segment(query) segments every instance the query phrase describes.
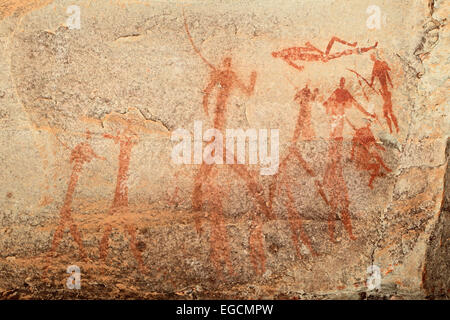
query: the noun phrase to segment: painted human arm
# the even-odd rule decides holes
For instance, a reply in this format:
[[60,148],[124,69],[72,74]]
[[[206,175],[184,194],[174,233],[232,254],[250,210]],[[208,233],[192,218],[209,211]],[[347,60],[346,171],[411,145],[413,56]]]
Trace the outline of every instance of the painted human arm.
[[356,143],[354,141],[352,144],[351,155],[350,159],[353,161],[355,159],[354,156],[356,147]]
[[318,99],[319,91],[318,87],[317,89],[316,87],[313,91],[313,94],[311,100],[314,101],[317,99]]
[[235,80],[238,86],[245,94],[249,96],[253,93],[256,81],[257,74],[254,70],[251,74],[249,87],[247,86],[243,83],[236,77]]
[[114,136],[110,134],[103,134],[103,137],[108,139],[112,139],[115,143],[118,143],[119,142],[119,138],[118,136]]
[[91,155],[95,158],[101,160],[106,160],[106,158],[102,156],[97,155],[91,148]]
[[332,103],[335,101],[336,101],[336,95],[334,91],[333,93],[324,103],[323,101],[323,106],[324,106],[326,110],[326,114],[330,114],[331,108]]
[[206,115],[209,115],[208,109],[209,97],[215,86],[218,82],[215,75],[213,73],[211,76],[211,79],[207,86],[204,90],[203,103],[202,101],[204,111]]
[[362,112],[364,115],[374,118],[376,118],[376,114],[372,114],[367,111],[352,97],[351,96],[351,100],[358,110]]
[[387,171],[389,172],[393,171],[388,167],[387,166],[384,162],[382,158],[377,154],[379,153],[373,152],[371,154],[374,159]]
[[382,151],[386,151],[386,150],[383,146],[378,144],[379,143],[375,143],[375,148],[376,148]]
[[371,87],[373,87],[374,80],[376,75],[376,69],[377,71],[376,65],[376,61],[375,63],[372,70],[371,79],[369,85]]
[[299,65],[295,63],[290,59],[287,57],[282,57],[283,60],[289,65],[300,71],[303,71],[304,67],[305,66]]
[[386,74],[386,77],[391,87],[392,89],[393,87],[393,86],[389,73],[390,69],[391,70],[386,63],[386,70],[385,68],[386,72],[385,70]]

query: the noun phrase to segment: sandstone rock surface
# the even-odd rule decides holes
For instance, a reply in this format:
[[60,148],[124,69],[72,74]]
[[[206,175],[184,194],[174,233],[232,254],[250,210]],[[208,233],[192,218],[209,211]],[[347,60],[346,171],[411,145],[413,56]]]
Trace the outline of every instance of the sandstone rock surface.
[[[2,299],[19,298],[195,298],[321,298],[420,298],[447,299],[449,295],[450,174],[447,167],[449,155],[449,31],[448,26],[449,4],[438,0],[366,1],[264,0],[180,1],[8,0],[0,4],[0,295]],[[279,164],[275,175],[260,175],[262,164],[177,164],[172,160],[173,133],[182,128],[194,135],[195,122],[202,121],[202,129],[279,129]],[[81,290],[69,290],[66,285],[68,267],[74,265],[81,269]]]

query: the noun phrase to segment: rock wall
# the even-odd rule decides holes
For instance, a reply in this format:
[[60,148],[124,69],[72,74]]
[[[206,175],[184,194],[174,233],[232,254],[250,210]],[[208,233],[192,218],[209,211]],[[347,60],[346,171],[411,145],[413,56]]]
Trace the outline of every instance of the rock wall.
[[[54,298],[245,298],[316,298],[323,299],[346,298],[448,298],[449,293],[448,142],[449,38],[447,20],[450,5],[440,0],[365,1],[288,1],[284,0],[196,1],[11,0],[0,3],[0,295],[3,299]],[[227,128],[257,134],[249,140],[243,164],[237,164],[225,139]],[[69,289],[67,267],[81,276],[81,289]],[[273,158],[264,162],[264,147]]]

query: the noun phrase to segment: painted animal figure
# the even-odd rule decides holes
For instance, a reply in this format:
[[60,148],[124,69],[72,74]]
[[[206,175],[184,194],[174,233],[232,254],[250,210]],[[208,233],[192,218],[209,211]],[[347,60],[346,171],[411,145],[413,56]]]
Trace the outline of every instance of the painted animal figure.
[[388,172],[393,171],[387,167],[382,158],[378,153],[376,149],[383,151],[385,151],[384,147],[377,144],[376,140],[370,128],[370,122],[367,126],[357,129],[351,125],[356,130],[352,141],[351,160],[355,161],[357,169],[370,172],[371,176],[368,185],[372,190],[373,186],[373,182],[375,178],[383,175],[382,168]]
[[[325,63],[331,60],[345,56],[355,54],[360,54],[376,48],[379,42],[376,42],[373,46],[361,48],[356,48],[358,42],[350,43],[334,36],[329,42],[325,51],[325,52],[312,45],[310,42],[306,42],[304,47],[292,47],[281,50],[280,51],[272,52],[273,57],[282,59],[289,65],[300,71],[304,70],[304,66],[298,64],[294,61],[306,61],[310,62],[319,61]],[[330,53],[335,41],[353,48],[334,53]]]

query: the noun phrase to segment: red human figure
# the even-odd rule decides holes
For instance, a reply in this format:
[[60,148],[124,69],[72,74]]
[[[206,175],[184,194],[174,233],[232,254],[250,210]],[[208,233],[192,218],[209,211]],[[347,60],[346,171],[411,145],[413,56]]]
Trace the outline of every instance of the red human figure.
[[381,88],[380,93],[382,97],[384,102],[383,107],[383,114],[385,118],[391,133],[392,133],[392,123],[393,123],[398,134],[399,130],[397,119],[393,111],[392,101],[391,99],[392,95],[390,91],[389,92],[388,82],[392,89],[393,87],[392,82],[389,73],[391,70],[386,62],[378,59],[375,54],[371,54],[371,59],[374,63],[372,71],[371,80],[369,86],[373,86],[375,78],[379,80]]
[[313,129],[311,121],[311,102],[315,101],[318,93],[317,87],[312,94],[307,84],[305,87],[297,92],[293,100],[298,102],[300,106],[296,127],[294,133],[293,140],[297,141],[300,136],[304,140],[313,140],[315,137],[314,129]]
[[[214,89],[217,87],[216,104],[213,121],[214,128],[221,131],[225,128],[226,122],[226,108],[228,99],[232,89],[236,87],[242,90],[245,94],[250,95],[252,94],[256,78],[256,73],[252,73],[250,84],[248,87],[241,82],[231,68],[231,58],[228,57],[223,60],[223,69],[213,69],[210,75],[210,81],[204,91],[203,106],[205,113],[208,114],[209,97]],[[194,210],[201,211],[204,199],[202,186],[207,182],[211,180],[211,172],[218,169],[213,165],[202,163],[198,173],[195,178],[193,196],[193,206]],[[257,203],[265,208],[265,201],[259,192],[259,188],[251,174],[241,165],[235,165],[232,168],[239,176],[245,180],[249,189],[255,196]],[[212,242],[212,252],[219,250],[226,250],[230,246],[219,243]],[[224,218],[215,218],[210,221],[214,223],[224,223]],[[214,227],[217,232],[226,232],[225,224],[221,227]],[[223,215],[221,209],[223,205],[220,204],[215,215]],[[218,239],[227,239],[226,235],[214,235]],[[222,256],[229,257],[229,253],[223,253]],[[218,197],[217,201],[221,202],[223,200]],[[211,191],[207,193],[211,198]],[[232,263],[226,262],[228,267]],[[231,274],[233,269],[228,268]],[[216,266],[218,262],[213,262]],[[220,255],[215,254],[216,257]]]
[[[289,65],[300,71],[304,70],[304,66],[296,64],[294,61],[300,60],[301,61],[309,61],[307,62],[320,61],[325,63],[333,59],[339,58],[343,56],[355,54],[360,54],[376,48],[378,43],[375,43],[372,47],[358,48],[354,48],[357,46],[357,42],[351,43],[347,42],[336,37],[332,37],[328,44],[325,52],[322,51],[314,46],[310,43],[306,42],[304,47],[293,47],[281,50],[281,51],[271,53],[273,57],[282,59]],[[349,49],[339,52],[334,53],[330,53],[335,41],[353,48],[355,49]]]
[[[119,157],[118,156],[119,165],[113,202],[109,212],[110,215],[121,214],[127,213],[129,203],[128,200],[128,174],[131,155],[133,146],[137,144],[137,134],[129,128],[127,128],[115,136],[109,134],[105,134],[104,137],[112,140],[120,146]],[[129,243],[130,249],[138,263],[140,269],[144,269],[143,261],[139,250],[137,246],[136,233],[137,228],[133,222],[126,222],[123,227],[125,232],[129,234],[130,238]],[[112,231],[112,225],[108,223],[105,228],[103,236],[100,245],[100,258],[106,262],[109,246],[109,238]]]
[[231,260],[230,248],[226,226],[223,214],[223,206],[222,204],[223,192],[214,180],[217,174],[217,169],[210,172],[210,179],[205,181],[204,185],[208,190],[208,197],[205,201],[208,208],[208,212],[210,213],[209,219],[211,223],[210,235],[209,239],[210,243],[210,259],[219,277],[221,279],[226,267],[229,273],[233,275],[234,269]]
[[391,172],[392,170],[386,166],[382,158],[375,149],[385,151],[384,147],[377,144],[376,140],[370,128],[370,123],[365,127],[357,129],[349,122],[350,125],[354,128],[355,132],[352,141],[351,159],[355,162],[358,169],[364,171],[370,172],[371,176],[368,185],[373,190],[373,182],[375,178],[383,175],[380,169],[384,168],[387,172]]
[[369,113],[355,100],[348,90],[345,89],[345,78],[340,78],[340,85],[324,103],[327,113],[332,117],[330,139],[330,144],[328,152],[328,157],[329,161],[326,167],[323,179],[323,186],[327,193],[327,198],[330,206],[329,223],[328,222],[330,239],[334,242],[334,232],[336,215],[340,212],[344,226],[352,240],[356,239],[352,232],[352,227],[349,210],[349,200],[348,191],[343,173],[342,156],[343,135],[345,110],[354,106],[365,115],[375,118],[375,115]]
[[[296,125],[289,150],[289,152],[284,159],[280,163],[278,172],[274,177],[274,179],[269,189],[269,206],[272,207],[275,195],[280,193],[281,188],[285,189],[287,194],[287,198],[285,202],[285,206],[288,212],[288,218],[292,235],[293,244],[298,257],[301,258],[299,236],[302,241],[308,248],[313,255],[317,255],[311,245],[311,241],[304,230],[299,212],[295,209],[294,200],[288,179],[289,177],[284,174],[291,160],[295,164],[299,164],[308,174],[311,177],[315,177],[316,175],[304,159],[301,153],[296,145],[300,137],[309,140],[315,137],[311,123],[311,107],[310,103],[315,100],[318,94],[317,87],[312,94],[307,84],[303,89],[299,90],[293,100],[299,101],[300,107]],[[327,204],[327,200],[323,191],[322,187],[318,181],[316,181],[316,187],[318,192]]]
[[[84,164],[91,162],[95,158],[104,160],[105,158],[97,156],[88,142],[81,142],[71,151],[70,161],[73,165],[68,187],[63,205],[60,211],[60,219],[59,224],[53,236],[53,239],[50,254],[55,253],[63,236],[65,226],[69,225],[71,235],[79,247],[81,259],[85,259],[86,255],[82,241],[81,235],[71,215],[71,209],[74,193],[78,182],[79,176],[83,168]],[[86,140],[90,140],[90,131],[87,132]]]
[[291,188],[289,183],[284,183],[287,191],[287,198],[286,205],[288,213],[288,218],[290,226],[292,236],[292,240],[298,257],[301,258],[300,245],[298,233],[302,241],[308,248],[312,255],[317,255],[313,249],[311,243],[311,241],[306,233],[303,228],[303,224],[298,211],[294,207],[294,198],[292,194]]
[[[219,68],[213,65],[206,60],[194,43],[185,18],[185,29],[189,40],[194,50],[211,70],[209,82],[204,90],[203,103],[204,112],[209,116],[209,98],[216,88],[216,103],[213,112],[213,122],[214,128],[220,131],[224,131],[226,124],[226,118],[227,104],[230,94],[234,89],[238,89],[246,95],[249,96],[253,94],[256,80],[256,72],[251,73],[249,84],[245,85],[237,76],[232,67],[232,60],[229,56],[223,59],[222,64]],[[210,188],[207,194],[209,199],[216,198],[216,210],[213,217],[210,220],[216,233],[211,240],[211,246],[212,258],[221,256],[229,259],[230,255],[229,250],[229,245],[222,244],[222,241],[227,241],[226,228],[222,208],[221,197],[214,196],[212,190],[219,190],[219,187]],[[194,188],[192,196],[193,205],[193,209],[197,211],[201,211],[205,201],[203,193],[203,188],[206,184],[212,185],[212,177],[216,175],[218,168],[213,165],[202,163],[200,168],[194,180]],[[258,184],[255,177],[242,165],[236,164],[231,167],[240,178],[246,183],[247,187],[254,197],[256,204],[268,218],[274,217],[266,204],[263,194],[262,189]],[[256,240],[250,243],[251,256],[261,256],[255,252],[260,249],[253,247],[252,243],[260,243]],[[229,274],[233,274],[233,269],[230,260],[220,262],[227,266]],[[222,272],[223,268],[219,266],[219,262],[213,260],[213,264],[218,272]],[[264,263],[265,259],[260,259],[258,263],[260,264],[260,269],[264,269]],[[257,235],[262,237],[262,233],[258,233]],[[253,222],[257,224],[259,220]],[[219,255],[217,252],[223,252]]]
[[290,185],[289,177],[285,175],[285,171],[288,167],[288,165],[291,160],[295,163],[300,165],[311,177],[315,177],[316,175],[304,159],[299,151],[293,143],[289,149],[289,152],[286,156],[280,163],[278,171],[273,180],[269,188],[269,206],[272,207],[275,195],[279,195],[282,190],[286,190],[287,198],[284,203],[288,213],[288,219],[292,236],[293,243],[297,256],[301,258],[298,233],[300,233],[300,238],[314,256],[316,254],[311,245],[311,241],[303,229],[303,226],[301,221],[300,214],[295,208],[294,203],[294,197],[293,197]]
[[342,157],[342,145],[343,139],[336,138],[330,145],[328,153],[328,157],[330,160],[326,167],[323,179],[323,185],[327,193],[327,198],[329,199],[330,211],[328,222],[329,235],[331,240],[334,241],[334,236],[335,220],[338,212],[341,212],[343,224],[349,235],[352,240],[356,239],[353,235],[352,230],[352,226],[349,211],[349,200],[348,191],[343,174]]

